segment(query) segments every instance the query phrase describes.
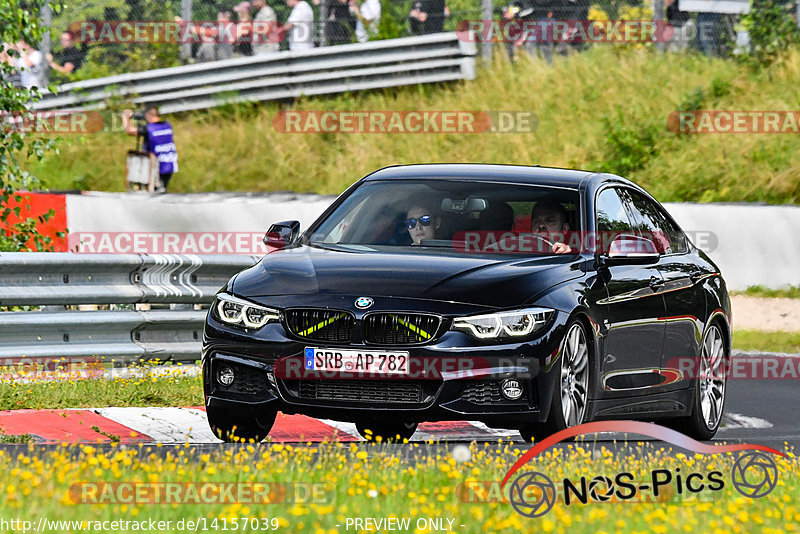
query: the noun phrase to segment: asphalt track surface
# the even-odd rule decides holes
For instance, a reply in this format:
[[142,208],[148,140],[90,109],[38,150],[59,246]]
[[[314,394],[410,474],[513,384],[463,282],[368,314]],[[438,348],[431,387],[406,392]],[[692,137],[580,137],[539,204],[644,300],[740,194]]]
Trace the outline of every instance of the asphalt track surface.
[[[727,382],[727,394],[723,424],[714,439],[713,443],[750,443],[766,445],[782,451],[787,447],[800,449],[800,379],[794,378],[778,379],[732,379]],[[441,450],[472,441],[487,442],[489,447],[505,447],[509,440],[514,441],[514,446],[524,451],[532,445],[522,441],[517,433],[500,431],[495,434],[488,428],[480,429],[476,435],[461,431],[437,433],[435,424],[427,427],[427,432],[418,433],[413,439],[415,443],[382,445],[402,456],[413,456]],[[624,454],[635,455],[651,448],[659,449],[665,447],[676,453],[683,451],[679,448],[644,436],[606,433],[576,438],[585,448],[596,449],[603,447]],[[152,452],[164,454],[169,451],[185,447],[185,442],[164,443],[159,447],[150,447],[154,442],[119,444],[122,447],[134,447],[148,454]],[[189,443],[196,451],[209,452],[238,447],[242,445],[198,441]],[[31,445],[35,451],[43,453],[54,448],[61,447],[60,443],[38,443]],[[31,449],[29,444],[1,444],[0,449],[12,452]],[[302,446],[318,446],[318,440],[293,440],[289,437],[280,440]],[[362,446],[354,437],[343,432],[348,446],[352,443]],[[111,443],[92,444],[102,449],[111,448]],[[502,439],[505,443],[497,445],[498,438]]]

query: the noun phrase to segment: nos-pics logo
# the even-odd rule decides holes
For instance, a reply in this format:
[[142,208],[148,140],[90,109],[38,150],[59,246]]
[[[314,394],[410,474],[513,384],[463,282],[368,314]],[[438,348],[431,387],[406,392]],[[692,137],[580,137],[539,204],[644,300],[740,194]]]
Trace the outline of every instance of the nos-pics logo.
[[[602,475],[591,477],[582,476],[577,480],[565,478],[557,483],[541,472],[527,471],[517,475],[509,485],[509,501],[517,512],[529,518],[539,517],[548,513],[559,500],[568,506],[575,503],[606,502],[614,499],[618,502],[637,502],[645,493],[658,500],[665,495],[697,494],[703,492],[717,492],[723,489],[727,479],[721,471],[687,473],[677,469],[651,469],[650,476],[638,481],[632,473],[622,472],[612,476]],[[502,487],[527,463],[553,445],[574,436],[603,432],[623,432],[648,436],[700,454],[712,454],[739,452],[730,474],[730,482],[741,495],[754,499],[766,496],[776,487],[778,476],[778,467],[771,454],[786,457],[783,453],[764,445],[746,444],[712,446],[704,444],[674,430],[654,424],[634,421],[603,421],[584,424],[566,429],[546,438],[528,451],[510,469],[501,483]]]

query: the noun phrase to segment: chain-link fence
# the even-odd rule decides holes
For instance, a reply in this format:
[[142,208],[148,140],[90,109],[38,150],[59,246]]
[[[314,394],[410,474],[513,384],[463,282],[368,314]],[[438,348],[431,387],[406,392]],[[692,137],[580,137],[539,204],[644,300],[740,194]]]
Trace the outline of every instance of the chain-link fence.
[[[603,43],[627,46],[652,46],[671,51],[694,50],[707,55],[727,56],[746,46],[746,37],[738,26],[739,13],[749,9],[749,0],[714,0],[716,13],[700,12],[709,3],[705,0],[306,0],[77,0],[51,18],[53,56],[49,76],[56,83],[277,51],[401,37],[416,34],[473,29],[479,42],[493,42],[492,50],[515,54],[522,51],[541,54],[550,61],[554,55],[575,52]],[[620,21],[648,22],[663,19],[655,34],[633,39],[615,38],[620,29],[613,26]],[[602,28],[599,39],[595,31],[598,22]]]

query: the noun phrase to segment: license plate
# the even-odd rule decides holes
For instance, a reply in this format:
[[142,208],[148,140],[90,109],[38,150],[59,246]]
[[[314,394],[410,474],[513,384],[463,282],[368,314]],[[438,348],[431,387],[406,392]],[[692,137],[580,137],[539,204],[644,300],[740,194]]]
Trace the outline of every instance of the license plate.
[[317,371],[336,371],[396,375],[403,375],[408,374],[409,356],[408,352],[392,351],[366,351],[346,349],[329,349],[305,347],[305,369]]

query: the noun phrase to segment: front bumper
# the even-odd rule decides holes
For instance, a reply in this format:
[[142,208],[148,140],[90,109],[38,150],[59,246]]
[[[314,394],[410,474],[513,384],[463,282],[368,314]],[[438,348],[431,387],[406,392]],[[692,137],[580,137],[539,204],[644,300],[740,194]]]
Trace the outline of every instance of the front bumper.
[[[555,312],[549,323],[534,339],[506,344],[481,344],[462,332],[447,331],[429,344],[418,346],[371,347],[363,344],[331,344],[293,339],[279,323],[273,323],[255,331],[246,331],[225,325],[209,316],[204,333],[204,345],[202,358],[204,390],[206,406],[241,415],[255,415],[270,410],[352,422],[386,416],[407,421],[478,420],[494,426],[517,427],[545,420],[553,390],[560,382],[553,369],[564,333],[566,314]],[[409,375],[381,377],[303,370],[303,353],[307,346],[341,349],[408,351],[409,355]],[[507,400],[501,392],[501,383],[507,379],[516,379],[523,388],[519,400]],[[231,367],[236,378],[231,386],[222,386],[217,379],[217,371],[223,366]]]

